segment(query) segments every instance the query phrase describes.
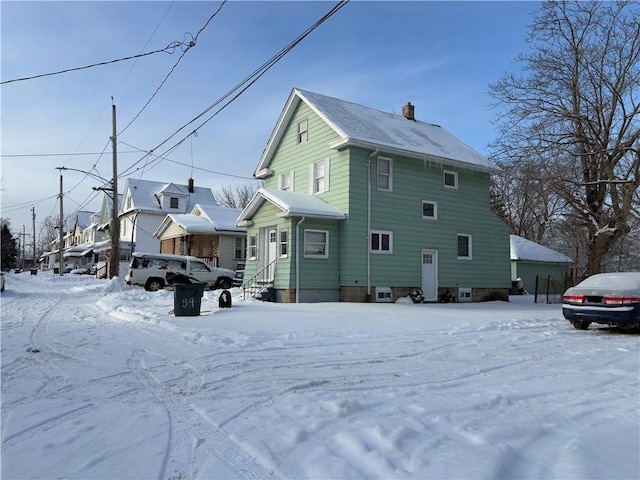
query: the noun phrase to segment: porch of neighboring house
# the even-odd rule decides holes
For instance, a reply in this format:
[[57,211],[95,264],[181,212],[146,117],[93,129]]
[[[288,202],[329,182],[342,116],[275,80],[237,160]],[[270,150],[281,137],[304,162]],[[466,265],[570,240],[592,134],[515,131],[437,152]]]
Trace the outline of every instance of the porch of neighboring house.
[[160,253],[167,254],[173,254],[193,256],[200,258],[208,262],[212,265],[218,267],[220,266],[220,235],[191,234],[173,238],[161,239],[160,244]]

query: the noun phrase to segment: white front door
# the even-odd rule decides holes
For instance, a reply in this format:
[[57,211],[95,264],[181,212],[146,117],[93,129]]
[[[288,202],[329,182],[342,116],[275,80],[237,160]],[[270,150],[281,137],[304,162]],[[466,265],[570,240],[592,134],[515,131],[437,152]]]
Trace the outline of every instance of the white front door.
[[277,240],[277,231],[274,227],[274,229],[268,229],[267,234],[266,265],[268,268],[266,272],[266,280],[273,281],[275,277],[275,263],[273,263],[277,258],[278,243]]
[[422,250],[422,288],[424,299],[427,301],[433,301],[437,300],[437,250]]

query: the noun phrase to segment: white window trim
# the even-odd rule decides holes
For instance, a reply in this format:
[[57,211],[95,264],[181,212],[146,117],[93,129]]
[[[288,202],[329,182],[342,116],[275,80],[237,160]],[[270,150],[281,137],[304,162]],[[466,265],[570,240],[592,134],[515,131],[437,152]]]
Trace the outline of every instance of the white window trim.
[[[373,230],[370,232],[369,245],[370,251],[371,253],[387,255],[393,254],[393,231],[385,231]],[[374,250],[371,245],[372,241],[373,235],[389,235],[389,250],[381,250],[383,249]],[[379,242],[380,248],[382,245],[382,241]]]
[[256,260],[257,258],[257,235],[253,234],[255,235],[250,235],[248,236],[247,247],[247,260]]
[[[304,242],[303,244],[304,258],[312,258],[325,259],[329,258],[329,230],[305,229],[304,232]],[[325,239],[326,239],[325,244],[325,255],[317,254],[309,254],[306,252],[307,238],[307,233],[322,233],[326,234]]]
[[[286,229],[282,230],[278,230],[277,234],[278,246],[278,257],[281,258],[286,258],[288,257],[289,245],[289,236],[288,231],[289,230]],[[282,255],[282,244],[286,245],[286,253]],[[286,236],[285,242],[282,241],[282,234],[285,234]]]
[[[382,160],[388,162],[389,166],[389,174],[381,173],[379,169],[380,163],[376,163],[376,186],[378,191],[382,191],[391,192],[393,191],[393,159],[386,157],[378,157],[377,161],[380,162]],[[381,175],[388,176],[389,184],[389,188],[380,188],[378,179]]]
[[[245,260],[247,255],[247,238],[243,236],[236,236],[234,242],[234,260]],[[240,256],[237,255],[239,247],[240,252]],[[238,247],[238,242],[240,244]]]
[[461,256],[457,255],[457,259],[460,260],[473,260],[473,256],[472,235],[468,234],[464,234],[458,233],[456,239],[456,252],[458,255],[458,240],[460,237],[464,237],[468,238],[468,249],[469,255],[467,256]]
[[286,173],[280,175],[279,180],[279,189],[283,191],[285,191],[285,178],[289,178],[289,187],[286,191],[294,191],[294,180],[295,176],[293,170]]
[[[443,173],[443,184],[444,188],[453,189],[458,189],[458,173],[454,171],[448,170],[444,170]],[[448,185],[445,183],[445,179],[447,174],[453,175],[454,177],[454,181],[455,185]]]
[[[433,221],[438,219],[438,203],[434,201],[429,201],[423,200],[422,203],[422,219],[429,220]],[[424,206],[425,204],[429,204],[433,205],[434,209],[434,215],[432,216],[425,216],[424,213]]]
[[[327,192],[329,191],[330,165],[330,160],[331,159],[327,158],[322,161],[312,163],[310,167],[310,192],[314,195]],[[323,190],[318,189],[318,191],[315,190],[316,171],[318,163],[319,164],[324,162]]]
[[[298,120],[297,127],[297,131],[296,138],[297,144],[304,144],[308,142],[308,131],[309,133],[308,119],[306,118],[299,121]],[[301,128],[304,123],[306,129],[302,130]],[[304,135],[304,140],[302,137],[303,133]]]

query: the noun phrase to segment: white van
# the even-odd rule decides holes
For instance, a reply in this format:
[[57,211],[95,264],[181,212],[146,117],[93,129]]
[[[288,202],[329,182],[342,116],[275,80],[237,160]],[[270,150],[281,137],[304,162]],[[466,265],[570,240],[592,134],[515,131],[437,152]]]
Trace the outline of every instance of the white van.
[[214,267],[208,264],[202,259],[192,256],[169,254],[134,252],[130,264],[128,273],[125,278],[126,284],[143,286],[147,291],[156,291],[163,288],[167,285],[167,272],[182,274],[206,284],[209,289],[226,289],[231,288],[235,272],[229,269]]

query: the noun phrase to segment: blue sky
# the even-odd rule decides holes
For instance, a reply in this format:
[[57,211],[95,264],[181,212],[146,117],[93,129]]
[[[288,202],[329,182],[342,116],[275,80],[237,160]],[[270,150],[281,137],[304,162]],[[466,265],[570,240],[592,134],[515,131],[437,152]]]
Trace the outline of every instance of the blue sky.
[[[228,1],[199,36],[143,112],[127,127],[160,85],[183,52],[158,53],[137,59],[1,85],[2,153],[1,216],[10,220],[13,233],[32,230],[31,207],[36,209],[36,235],[44,218],[58,214],[59,166],[90,171],[111,179],[111,96],[117,108],[118,172],[131,169],[127,177],[186,184],[192,175],[197,185],[218,189],[252,182],[252,174],[291,89],[296,87],[336,97],[388,112],[400,113],[402,105],[408,101],[415,105],[416,119],[440,125],[483,154],[489,155],[488,145],[494,138],[492,101],[487,88],[506,71],[519,72],[515,57],[526,50],[527,29],[538,2],[435,2],[363,1],[353,0],[313,32],[230,105],[169,154],[168,159],[143,169],[142,152],[157,148],[179,128],[204,111],[328,12],[337,1],[296,2]],[[3,1],[1,5],[1,78],[2,82],[113,60],[163,48],[176,41],[184,42],[195,36],[219,6],[221,2],[187,1],[100,2],[94,1],[55,2]],[[101,183],[76,171],[64,172],[65,217],[78,209],[96,211],[102,198],[91,189]],[[156,150],[162,154],[198,126],[201,120]],[[122,192],[124,177],[118,184]]]

